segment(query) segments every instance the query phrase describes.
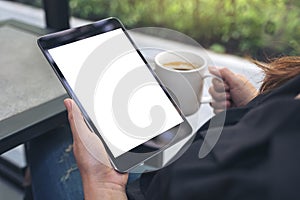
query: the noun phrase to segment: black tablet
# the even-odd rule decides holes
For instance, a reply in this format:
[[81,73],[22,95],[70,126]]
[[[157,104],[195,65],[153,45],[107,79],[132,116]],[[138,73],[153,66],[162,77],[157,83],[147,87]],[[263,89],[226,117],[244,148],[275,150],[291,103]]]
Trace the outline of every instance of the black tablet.
[[[113,167],[120,172],[128,172],[171,145],[179,141],[192,132],[192,128],[180,111],[178,107],[159,80],[140,52],[119,20],[115,18],[110,18],[79,27],[43,36],[38,39],[38,44],[40,48],[68,93],[78,105],[88,125],[92,130],[102,141],[110,158]],[[151,146],[147,145],[151,141],[157,140],[164,137],[163,144]]]

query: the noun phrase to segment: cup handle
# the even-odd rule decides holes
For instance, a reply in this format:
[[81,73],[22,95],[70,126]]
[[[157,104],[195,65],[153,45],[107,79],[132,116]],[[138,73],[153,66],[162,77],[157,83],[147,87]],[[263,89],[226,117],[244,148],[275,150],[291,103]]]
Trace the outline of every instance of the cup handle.
[[[204,104],[213,102],[213,98],[210,96],[202,96],[201,101],[200,99],[200,104]],[[203,76],[203,80],[207,78],[215,78],[223,82],[223,79],[217,76],[209,74]]]

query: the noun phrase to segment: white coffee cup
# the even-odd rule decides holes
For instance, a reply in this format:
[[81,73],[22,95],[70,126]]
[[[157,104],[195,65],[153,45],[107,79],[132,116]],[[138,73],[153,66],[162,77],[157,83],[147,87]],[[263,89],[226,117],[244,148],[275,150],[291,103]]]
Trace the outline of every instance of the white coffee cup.
[[202,97],[204,81],[204,79],[212,76],[205,74],[207,70],[207,60],[203,57],[194,53],[186,51],[165,51],[160,53],[155,56],[155,71],[158,77],[166,88],[170,91],[171,95],[177,103],[184,115],[190,115],[196,112],[200,107],[201,103],[207,103],[211,101],[211,97]]

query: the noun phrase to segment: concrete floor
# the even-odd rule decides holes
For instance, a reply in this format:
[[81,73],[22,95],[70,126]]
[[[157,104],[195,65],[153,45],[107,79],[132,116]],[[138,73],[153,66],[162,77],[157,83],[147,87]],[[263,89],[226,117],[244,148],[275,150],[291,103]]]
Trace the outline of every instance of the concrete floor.
[[17,188],[9,182],[0,176],[0,199],[3,200],[19,200],[23,199],[24,196],[23,191]]
[[[0,176],[0,200],[16,200],[23,199],[23,191],[21,190],[11,183],[4,178]],[[24,147],[22,144],[14,149],[3,154],[0,156],[9,160],[15,165],[21,168],[25,167],[26,166],[26,162],[24,154]]]

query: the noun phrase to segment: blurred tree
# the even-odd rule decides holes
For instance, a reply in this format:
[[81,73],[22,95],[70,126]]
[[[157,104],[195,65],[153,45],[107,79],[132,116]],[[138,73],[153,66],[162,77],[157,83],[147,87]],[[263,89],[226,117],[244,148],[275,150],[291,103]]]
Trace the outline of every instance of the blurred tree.
[[[231,53],[239,55],[249,55],[261,59],[266,55],[275,56],[284,54],[291,55],[299,55],[300,51],[300,0],[191,0],[146,0],[148,1],[135,0],[69,0],[71,11],[74,16],[90,20],[98,20],[106,17],[113,16],[117,17],[129,28],[152,26],[164,27],[176,30],[185,33],[196,40],[205,47],[221,52]],[[41,0],[16,0],[25,3],[31,2],[39,6]]]

